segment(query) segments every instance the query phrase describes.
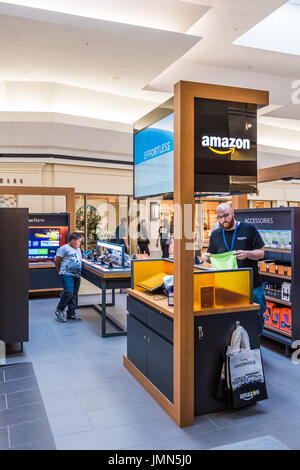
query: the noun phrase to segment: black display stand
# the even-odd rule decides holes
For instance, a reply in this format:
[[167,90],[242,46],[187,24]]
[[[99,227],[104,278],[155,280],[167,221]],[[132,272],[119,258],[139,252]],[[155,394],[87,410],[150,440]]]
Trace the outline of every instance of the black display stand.
[[236,220],[249,222],[255,225],[258,230],[291,230],[291,249],[271,248],[265,248],[265,258],[277,260],[284,262],[290,262],[292,269],[292,276],[280,275],[268,272],[260,272],[264,282],[275,282],[279,284],[285,281],[291,283],[291,298],[289,302],[267,296],[267,300],[278,304],[278,307],[287,306],[291,308],[292,312],[292,330],[291,334],[276,329],[266,325],[262,335],[284,344],[286,349],[286,355],[289,355],[292,342],[300,339],[300,314],[299,310],[300,302],[300,291],[299,287],[300,283],[300,208],[283,208],[239,210],[235,211],[235,216]]
[[[231,336],[238,322],[246,329],[249,335],[251,348],[259,348],[258,325],[258,315],[253,311],[237,311],[229,313],[194,316],[194,352],[195,356],[194,369],[194,387],[195,405],[194,412],[195,416],[226,410],[228,406],[224,397],[218,397],[218,390],[223,362],[225,348],[230,344]],[[173,360],[173,318],[166,315],[135,298],[129,294],[127,300],[128,317],[127,322],[127,357],[135,366],[169,401],[173,404],[173,373],[174,369]]]
[[[58,273],[53,261],[43,262],[29,260],[29,271],[30,275],[29,286],[29,293],[58,292],[62,290],[62,288]],[[69,232],[69,213],[35,213],[29,215],[28,225],[31,227],[41,227],[45,226],[62,227],[68,227],[68,232],[66,238],[66,243],[68,242]]]
[[0,208],[0,218],[1,222],[0,239],[0,263],[1,267],[0,276],[0,340],[5,342],[8,352],[22,351],[23,342],[28,341],[28,286],[29,282],[28,269],[28,209],[11,208]]

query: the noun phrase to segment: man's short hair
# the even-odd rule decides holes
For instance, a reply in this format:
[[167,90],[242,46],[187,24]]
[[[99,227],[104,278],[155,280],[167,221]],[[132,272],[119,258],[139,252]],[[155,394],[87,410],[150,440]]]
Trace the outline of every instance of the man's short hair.
[[82,239],[82,234],[81,234],[77,232],[74,232],[70,235],[69,240],[70,241],[75,240]]

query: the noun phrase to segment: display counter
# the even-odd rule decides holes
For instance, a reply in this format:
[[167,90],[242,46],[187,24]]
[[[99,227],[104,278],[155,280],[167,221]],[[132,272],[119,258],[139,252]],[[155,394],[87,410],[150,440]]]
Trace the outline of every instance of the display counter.
[[[131,270],[126,268],[114,269],[110,269],[88,260],[82,260],[82,277],[96,286],[101,289],[102,299],[101,307],[97,305],[92,305],[101,316],[101,333],[102,337],[121,336],[126,334],[126,329],[114,318],[107,312],[107,307],[115,305],[115,289],[129,288],[131,284]],[[107,320],[119,330],[115,332],[107,332]],[[107,301],[107,289],[111,289],[112,293],[112,300],[109,304]]]
[[[238,322],[247,330],[252,348],[259,347],[259,326],[258,305],[252,303],[252,269],[247,269],[224,271],[217,271],[195,268],[194,274],[194,416],[227,409],[225,399],[217,398],[217,392],[221,371],[224,351]],[[171,416],[171,406],[174,396],[173,363],[175,342],[173,333],[176,320],[173,307],[169,306],[167,297],[161,294],[151,294],[139,286],[149,279],[173,273],[174,263],[169,260],[143,260],[132,262],[132,288],[128,289],[127,308],[129,313],[127,323],[127,355],[124,355],[124,365],[161,405]]]
[[63,291],[57,270],[53,262],[33,262],[28,264],[29,270],[29,283],[30,287],[29,290],[29,294],[35,293],[48,292],[59,292]]

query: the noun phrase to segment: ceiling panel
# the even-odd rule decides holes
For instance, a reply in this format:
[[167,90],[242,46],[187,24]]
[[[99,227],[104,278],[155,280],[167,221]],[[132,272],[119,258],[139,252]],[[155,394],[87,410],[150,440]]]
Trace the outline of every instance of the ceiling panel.
[[[1,2],[7,8],[12,5],[31,7],[45,10],[98,19],[148,27],[176,32],[185,32],[202,16],[207,12],[210,7],[197,2],[185,3],[180,0],[83,0],[11,0],[7,2]],[[6,11],[13,11],[11,8]]]
[[128,92],[140,89],[184,54],[199,41],[199,37],[178,33],[100,20],[76,17],[69,15],[36,10],[26,8],[27,16],[39,14],[40,20],[14,16],[0,15],[0,61],[2,65],[0,79],[7,80],[54,81],[109,92]]

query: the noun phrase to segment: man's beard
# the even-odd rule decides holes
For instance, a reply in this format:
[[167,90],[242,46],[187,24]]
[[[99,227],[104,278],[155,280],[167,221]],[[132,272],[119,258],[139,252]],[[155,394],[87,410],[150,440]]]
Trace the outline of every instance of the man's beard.
[[[226,230],[230,230],[234,227],[235,221],[234,217],[231,217],[233,218],[229,221],[231,222],[225,222],[221,223],[222,228]],[[225,223],[226,225],[223,224]]]

